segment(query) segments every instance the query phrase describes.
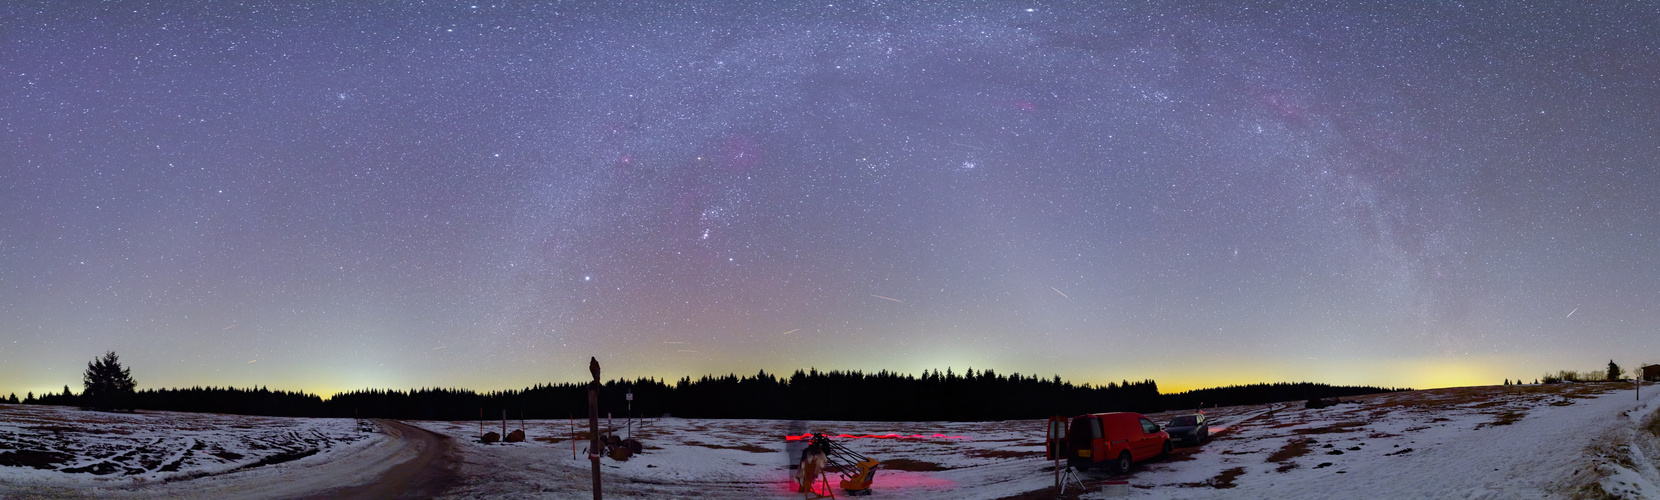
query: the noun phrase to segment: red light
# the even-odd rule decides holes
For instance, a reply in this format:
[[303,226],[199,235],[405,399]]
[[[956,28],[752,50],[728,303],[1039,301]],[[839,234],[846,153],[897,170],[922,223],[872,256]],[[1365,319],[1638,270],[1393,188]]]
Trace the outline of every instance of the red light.
[[[776,489],[784,493],[794,495],[802,493],[799,490],[800,486],[793,477],[784,477],[781,483],[775,483]],[[822,480],[816,478],[813,484],[808,487],[816,494],[823,496],[829,496],[831,492],[828,485]]]
[[[947,435],[938,433],[930,435],[916,434],[908,435],[902,435],[893,433],[877,435],[878,434],[870,434],[856,435],[843,433],[838,435],[825,435],[838,439],[931,439],[971,440],[972,438],[966,436],[954,435]],[[812,433],[807,433],[800,435],[785,435],[786,441],[807,441],[811,439],[813,435]]]

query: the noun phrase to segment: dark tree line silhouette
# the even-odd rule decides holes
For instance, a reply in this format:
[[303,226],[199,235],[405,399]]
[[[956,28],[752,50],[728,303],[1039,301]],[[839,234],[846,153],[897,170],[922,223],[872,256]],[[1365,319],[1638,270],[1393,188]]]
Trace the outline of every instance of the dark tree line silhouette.
[[816,419],[825,420],[998,420],[1091,412],[1146,410],[1162,407],[1154,381],[1110,383],[1104,386],[1075,385],[1056,378],[1048,379],[1016,374],[1005,376],[990,370],[975,372],[972,368],[959,375],[949,369],[943,374],[936,369],[918,376],[883,371],[869,375],[858,372],[799,370],[785,380],[763,372],[753,376],[704,377],[695,381],[685,377],[675,385],[671,401],[674,415],[720,418]]
[[1202,389],[1164,395],[1164,400],[1170,409],[1177,409],[1219,406],[1229,406],[1275,402],[1335,398],[1387,392],[1410,390],[1397,388],[1383,388],[1360,386],[1335,386],[1324,384],[1303,382],[1297,383],[1286,383],[1282,382],[1241,385]]
[[[929,371],[919,376],[883,371],[872,374],[811,369],[780,377],[763,371],[751,376],[726,375],[682,378],[672,384],[653,378],[608,381],[600,389],[601,414],[623,419],[628,410],[624,394],[633,393],[632,415],[704,418],[749,418],[817,420],[958,421],[1018,419],[1115,411],[1154,412],[1219,404],[1224,406],[1347,396],[1402,390],[1371,387],[1343,387],[1309,383],[1255,384],[1160,395],[1154,380],[1078,385],[1059,379],[967,369],[964,373]],[[566,418],[586,414],[586,385],[580,383],[542,384],[520,390],[482,392],[449,388],[425,388],[406,391],[366,389],[337,394],[328,400],[303,392],[207,387],[140,390],[133,395],[133,406],[138,409],[281,416],[382,418],[448,420],[496,419],[505,411],[510,418]],[[24,403],[82,405],[83,401],[66,386],[63,394],[31,395]]]

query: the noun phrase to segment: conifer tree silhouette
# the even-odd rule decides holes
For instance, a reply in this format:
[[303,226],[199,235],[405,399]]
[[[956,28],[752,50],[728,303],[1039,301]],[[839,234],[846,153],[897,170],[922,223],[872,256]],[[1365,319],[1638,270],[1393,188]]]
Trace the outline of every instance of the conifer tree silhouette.
[[130,410],[134,408],[136,381],[131,377],[130,370],[122,367],[116,354],[111,350],[101,358],[89,363],[83,377],[84,391],[82,395],[84,406],[94,409],[106,411],[115,410]]

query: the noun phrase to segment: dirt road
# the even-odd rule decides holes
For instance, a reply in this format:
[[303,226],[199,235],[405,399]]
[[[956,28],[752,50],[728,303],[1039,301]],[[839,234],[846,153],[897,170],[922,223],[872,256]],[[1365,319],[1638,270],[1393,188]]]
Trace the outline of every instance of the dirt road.
[[358,486],[332,490],[312,497],[318,499],[419,499],[436,497],[459,483],[460,477],[456,471],[458,462],[451,447],[451,438],[396,421],[378,419],[374,422],[383,428],[387,433],[416,447],[419,451],[415,457],[391,469],[372,483]]

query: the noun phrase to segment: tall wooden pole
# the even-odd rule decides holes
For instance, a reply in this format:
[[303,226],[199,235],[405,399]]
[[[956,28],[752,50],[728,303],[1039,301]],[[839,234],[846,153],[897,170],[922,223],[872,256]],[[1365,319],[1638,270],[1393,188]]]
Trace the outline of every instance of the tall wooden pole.
[[602,500],[600,458],[600,444],[598,422],[598,392],[600,385],[600,366],[596,358],[591,357],[589,368],[593,378],[589,388],[588,397],[590,425],[590,454],[594,500]]

